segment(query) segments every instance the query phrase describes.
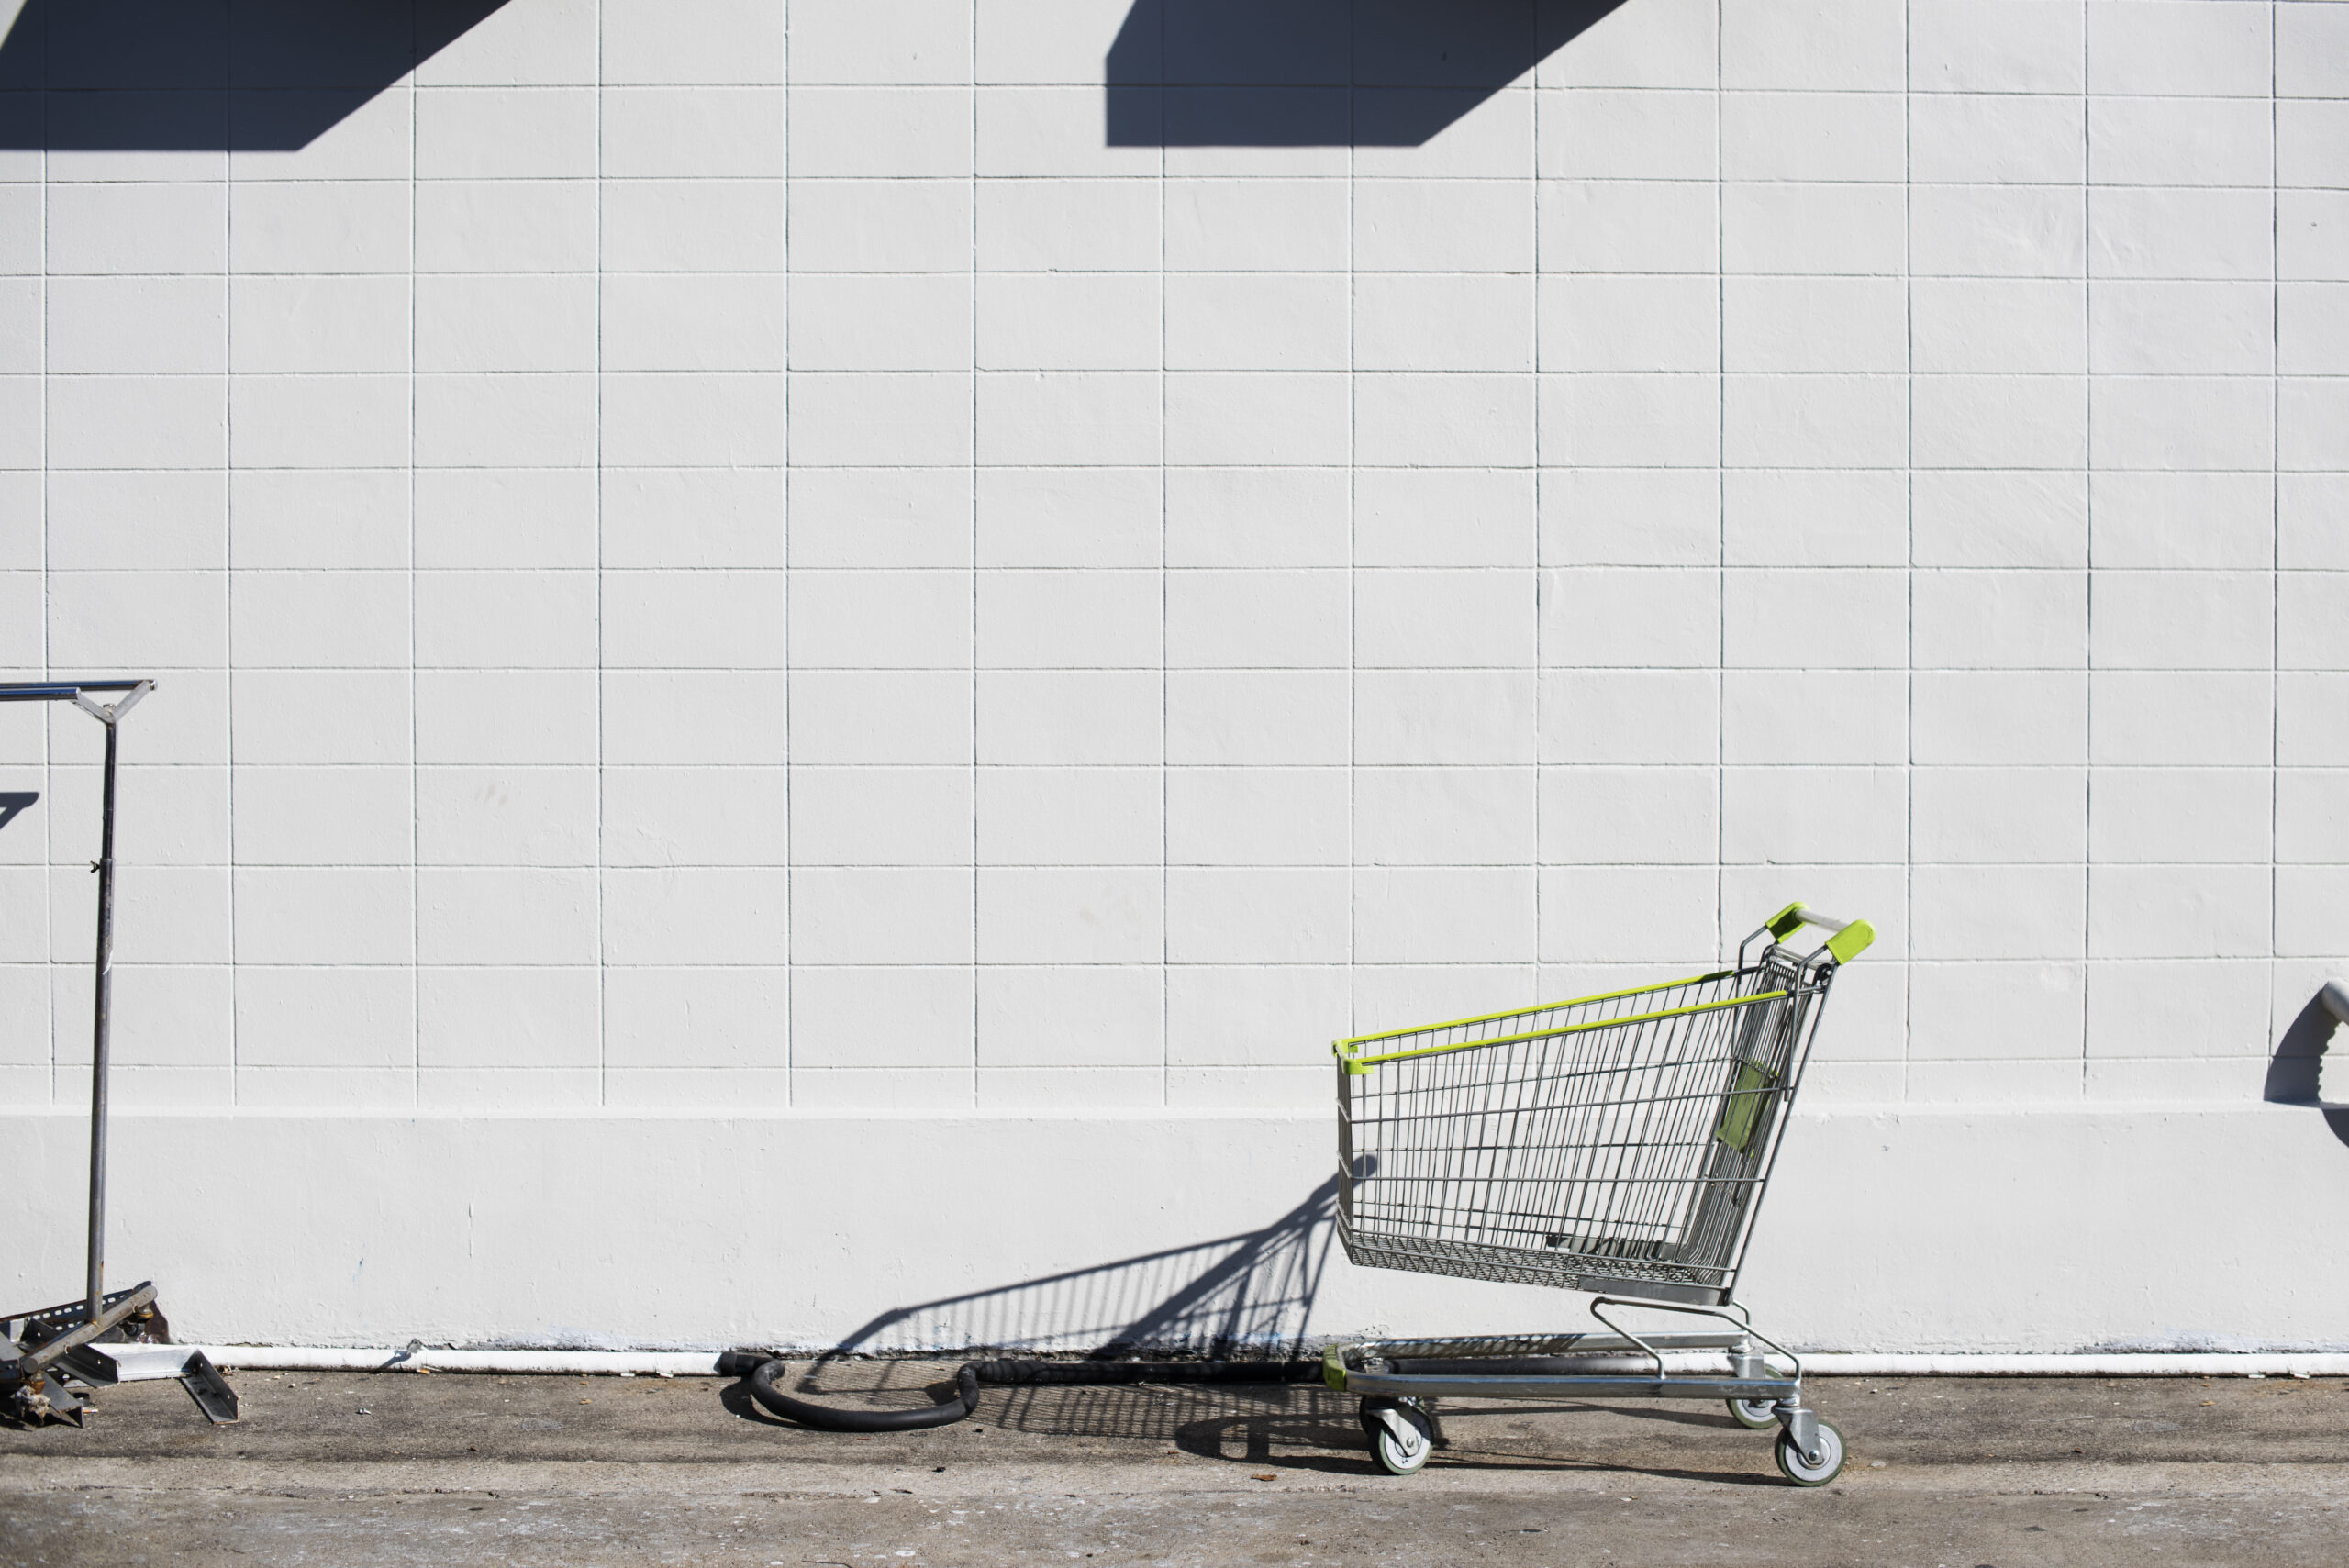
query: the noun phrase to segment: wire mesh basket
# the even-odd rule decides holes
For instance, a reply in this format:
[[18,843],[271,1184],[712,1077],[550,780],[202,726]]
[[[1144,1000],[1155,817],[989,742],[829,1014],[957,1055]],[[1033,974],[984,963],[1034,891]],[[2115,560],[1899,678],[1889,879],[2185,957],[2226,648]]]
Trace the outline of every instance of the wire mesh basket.
[[[1716,1306],[1728,1301],[1834,971],[1874,938],[1865,922],[1835,922],[1795,905],[1775,917],[1741,948],[1736,967],[1663,984],[1339,1041],[1339,1236],[1357,1265],[1557,1286],[1654,1300]],[[1808,923],[1833,933],[1815,952],[1797,951],[1784,940]]]

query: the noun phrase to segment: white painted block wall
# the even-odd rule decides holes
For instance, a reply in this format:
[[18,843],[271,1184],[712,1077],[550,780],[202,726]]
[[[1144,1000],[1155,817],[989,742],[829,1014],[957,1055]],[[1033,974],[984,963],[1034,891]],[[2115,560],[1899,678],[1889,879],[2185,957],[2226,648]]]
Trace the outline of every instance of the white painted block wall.
[[[1630,0],[1419,145],[1265,145],[1218,80],[1217,26],[1289,27],[1353,126],[1439,97],[1344,83],[1373,28],[1334,0],[512,0],[300,150],[91,148],[74,125],[151,107],[34,72],[12,41],[0,79],[0,675],[154,673],[163,689],[126,725],[117,1088],[126,1189],[246,1240],[234,1261],[126,1207],[117,1262],[213,1339],[827,1340],[881,1308],[1189,1244],[1289,1210],[1327,1165],[1330,1037],[1586,991],[1705,962],[1792,897],[1871,917],[1883,937],[1836,984],[1798,1138],[1889,1158],[1863,1175],[1806,1167],[1756,1244],[1757,1282],[1811,1342],[1886,1349],[2228,1340],[2349,1346],[2349,1263],[2288,1246],[2217,1261],[2252,1215],[2343,1211],[2349,1153],[2313,1109],[2261,1104],[2270,1056],[2349,948],[2349,6],[2311,0]],[[85,1097],[96,727],[76,714],[0,707],[0,788],[39,797],[0,832],[0,1122],[11,1192],[44,1194],[36,1261],[0,1265],[8,1294],[54,1298],[78,1281],[71,1119]],[[113,87],[186,86],[191,39],[222,61],[186,103],[234,128],[284,110],[293,90],[244,5],[172,7]],[[457,1212],[489,1181],[549,1207],[483,1271],[455,1226],[395,1250],[415,1283],[357,1289],[348,1265],[395,1211]],[[796,1262],[702,1273],[685,1307],[621,1276],[676,1213],[723,1208]],[[1483,1324],[1479,1287],[1352,1274],[1338,1262],[1319,1326]],[[929,1193],[982,1216],[993,1181],[1030,1195],[997,1232],[904,1253]],[[2071,1241],[2084,1259],[2004,1320],[1966,1285]],[[609,1190],[629,1248],[585,1274],[566,1192]],[[1106,104],[1104,60],[1121,34],[1169,82]],[[1979,1209],[1952,1208],[1950,1126],[1979,1129]],[[2149,1257],[2140,1168],[2154,1150],[2177,1256]],[[1172,145],[1105,145],[1105,123],[1163,112]],[[358,1126],[372,1154],[311,1186],[317,1151]],[[528,1172],[450,1159],[451,1144],[537,1150]],[[1928,1223],[1955,1249],[1898,1270]],[[859,1154],[901,1162],[873,1203]],[[1091,1194],[1056,1224],[1035,1193]]]

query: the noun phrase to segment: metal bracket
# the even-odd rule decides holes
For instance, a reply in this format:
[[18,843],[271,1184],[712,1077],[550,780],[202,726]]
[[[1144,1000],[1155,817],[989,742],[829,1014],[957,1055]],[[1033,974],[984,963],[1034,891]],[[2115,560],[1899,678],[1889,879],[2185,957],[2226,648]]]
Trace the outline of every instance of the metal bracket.
[[215,1425],[234,1423],[239,1419],[240,1408],[238,1396],[215,1366],[200,1350],[190,1352],[180,1377],[181,1383],[208,1421]]
[[83,690],[74,688],[72,699],[74,705],[110,727],[121,718],[156,686],[152,679],[140,681],[129,686],[123,695],[113,704],[103,706],[92,700]]
[[[1369,1404],[1364,1413],[1378,1420],[1406,1451],[1417,1449],[1424,1442],[1431,1447],[1445,1447],[1431,1399],[1416,1396],[1401,1396]],[[1401,1411],[1407,1405],[1428,1418],[1429,1428],[1424,1435],[1403,1418]]]
[[1806,1406],[1790,1407],[1783,1401],[1776,1410],[1779,1422],[1807,1461],[1815,1463],[1820,1461],[1817,1413]]
[[[28,1345],[47,1340],[86,1320],[87,1303],[77,1300],[50,1307],[0,1316],[0,1336]],[[168,1322],[151,1302],[119,1320],[117,1326],[136,1338],[128,1342],[168,1343]],[[108,1293],[103,1296],[99,1308],[103,1314],[127,1300],[149,1281],[139,1286]]]
[[34,1376],[13,1391],[8,1413],[20,1421],[38,1425],[51,1420],[70,1420],[77,1427],[83,1425],[83,1414],[92,1407],[91,1400],[78,1389],[61,1380]]
[[80,1387],[104,1387],[129,1382],[177,1377],[210,1423],[226,1424],[239,1419],[239,1401],[232,1387],[200,1349],[147,1342],[139,1330],[165,1329],[164,1321],[154,1307],[156,1290],[151,1282],[107,1296],[98,1318],[83,1320],[85,1306],[79,1302],[14,1316],[5,1321],[12,1336],[0,1351],[0,1402],[11,1403],[18,1418],[35,1421],[70,1418],[77,1424],[91,1403]]
[[[1752,1326],[1750,1315],[1742,1306],[1732,1301],[1717,1307],[1690,1306],[1649,1299],[1626,1299],[1600,1295],[1593,1299],[1589,1308],[1594,1318],[1653,1359],[1658,1382],[1669,1381],[1659,1347],[1672,1337],[1656,1334],[1642,1338],[1616,1324],[1601,1308],[1611,1307],[1643,1307],[1687,1315],[1711,1317],[1734,1324],[1743,1335],[1761,1342],[1793,1364],[1792,1381],[1800,1382],[1800,1358]],[[1776,1377],[1762,1356],[1753,1353],[1750,1345],[1742,1342],[1731,1352],[1736,1377]]]
[[154,1301],[157,1291],[150,1281],[109,1299],[112,1305],[77,1326],[66,1329],[28,1351],[19,1362],[28,1373],[39,1373],[73,1350],[98,1338]]

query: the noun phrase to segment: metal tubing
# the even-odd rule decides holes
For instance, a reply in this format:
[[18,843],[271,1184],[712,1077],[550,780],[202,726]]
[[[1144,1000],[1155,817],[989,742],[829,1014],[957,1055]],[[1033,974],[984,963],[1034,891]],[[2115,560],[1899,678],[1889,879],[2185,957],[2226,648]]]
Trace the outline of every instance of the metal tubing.
[[[1361,1341],[1344,1346],[1344,1353],[1353,1358],[1396,1360],[1409,1359],[1506,1358],[1646,1353],[1639,1342],[1616,1333],[1576,1333],[1553,1336],[1501,1337],[1491,1336],[1423,1340]],[[1670,1333],[1643,1336],[1646,1344],[1671,1350],[1730,1350],[1751,1336],[1747,1330],[1732,1333]]]
[[0,683],[0,702],[25,701],[73,700],[80,693],[89,691],[128,692],[150,683],[142,679],[124,680],[17,683]]
[[1800,1398],[1800,1382],[1789,1379],[1708,1376],[1561,1376],[1535,1377],[1437,1375],[1349,1373],[1345,1393],[1361,1396],[1473,1397],[1508,1399],[1656,1397],[1720,1400],[1777,1401]]
[[94,1014],[86,1291],[87,1322],[97,1322],[103,1308],[104,1244],[110,1029],[113,856],[117,774],[117,728],[111,709],[104,717],[105,734],[101,854],[95,869],[98,877]]
[[[1606,1317],[1603,1308],[1609,1306],[1642,1307],[1687,1315],[1708,1316],[1738,1324],[1747,1339],[1760,1341],[1793,1365],[1791,1375],[1798,1383],[1801,1375],[1801,1361],[1789,1350],[1753,1327],[1745,1308],[1732,1303],[1718,1308],[1675,1305],[1660,1301],[1625,1300],[1602,1296],[1592,1301],[1589,1308],[1594,1318],[1628,1337],[1631,1337]],[[1648,1336],[1647,1341],[1663,1347],[1665,1341],[1659,1336]],[[1659,1374],[1663,1373],[1662,1356],[1656,1357]],[[1739,1353],[1750,1354],[1750,1345]]]
[[[2349,1352],[2155,1352],[2116,1354],[2012,1354],[1969,1352],[1932,1354],[1820,1352],[1804,1356],[1807,1376],[1854,1377],[2349,1377]],[[208,1343],[202,1347],[217,1364],[228,1368],[580,1375],[715,1376],[716,1351],[395,1349],[291,1345],[243,1346]]]

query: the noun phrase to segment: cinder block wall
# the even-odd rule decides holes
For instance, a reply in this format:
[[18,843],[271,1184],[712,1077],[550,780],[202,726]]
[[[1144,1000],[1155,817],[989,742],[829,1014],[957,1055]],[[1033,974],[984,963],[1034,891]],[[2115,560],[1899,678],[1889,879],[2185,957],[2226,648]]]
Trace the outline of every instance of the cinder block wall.
[[[819,1219],[843,1169],[769,1131],[751,1190],[714,1194],[665,1155],[633,1174],[643,1215],[723,1200],[830,1238],[785,1320],[579,1282],[559,1312],[499,1274],[417,1300],[344,1284],[366,1223],[284,1236],[301,1171],[240,1164],[237,1182],[142,1153],[141,1111],[200,1118],[203,1142],[308,1147],[281,1124],[530,1122],[550,1210],[632,1118],[862,1118],[909,1186],[984,1200],[985,1163],[923,1155],[922,1126],[1000,1118],[999,1158],[1056,1184],[1129,1193],[1119,1221],[1062,1229],[1036,1217],[888,1286],[915,1297],[1187,1242],[1305,1197],[1255,1173],[1105,1168],[1069,1119],[1211,1125],[1322,1168],[1330,1037],[1592,990],[1703,962],[1792,897],[1873,919],[1879,944],[1840,980],[1804,1100],[1818,1118],[1982,1118],[2013,1196],[1968,1211],[1935,1152],[1873,1197],[1888,1219],[1979,1236],[1939,1285],[1837,1271],[1886,1240],[1817,1211],[1774,1213],[1787,1302],[1851,1344],[1990,1343],[1955,1297],[2017,1233],[2130,1207],[2076,1159],[2089,1125],[2204,1159],[2170,1117],[2301,1150],[2289,1177],[2214,1171],[2180,1238],[2349,1192],[2349,1155],[2312,1111],[2262,1106],[2269,1057],[2349,947],[2349,6],[2243,0],[1635,0],[1606,6],[1203,0],[532,0],[371,8],[365,25],[239,4],[26,6],[0,50],[0,651],[6,674],[154,673],[163,689],[126,725],[119,1001],[124,1226],[217,1336],[835,1334],[873,1265]],[[19,1129],[72,1116],[85,1095],[97,728],[77,714],[0,708],[0,788],[39,796],[0,832],[0,1100]],[[2135,1243],[2065,1285],[2063,1342],[2179,1333],[2349,1343],[2349,1314],[2289,1257],[2249,1264],[2241,1297],[2173,1304]],[[383,1156],[300,1203],[468,1205],[436,1139],[373,1131]],[[267,1305],[140,1208],[234,1219],[291,1273]],[[59,1200],[17,1285],[75,1280],[71,1168],[18,1174]]]

